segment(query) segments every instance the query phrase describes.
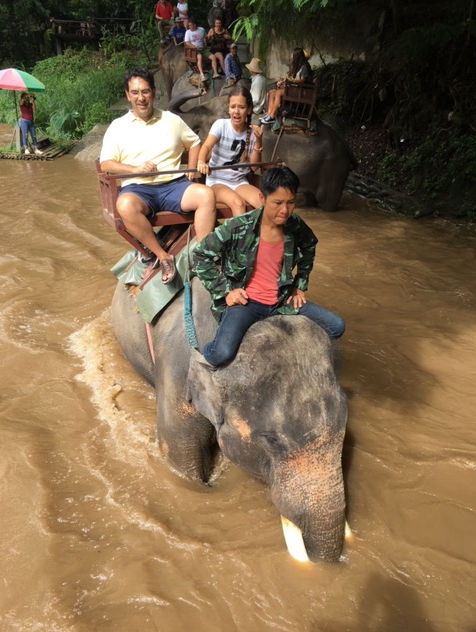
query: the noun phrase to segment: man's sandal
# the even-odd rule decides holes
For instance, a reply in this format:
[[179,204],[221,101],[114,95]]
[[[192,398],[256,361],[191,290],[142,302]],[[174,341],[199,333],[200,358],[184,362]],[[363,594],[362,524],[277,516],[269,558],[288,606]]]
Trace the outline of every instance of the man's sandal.
[[174,257],[170,258],[161,260],[159,265],[162,272],[162,281],[164,285],[169,283],[173,281],[176,275],[177,271],[175,266],[175,262]]

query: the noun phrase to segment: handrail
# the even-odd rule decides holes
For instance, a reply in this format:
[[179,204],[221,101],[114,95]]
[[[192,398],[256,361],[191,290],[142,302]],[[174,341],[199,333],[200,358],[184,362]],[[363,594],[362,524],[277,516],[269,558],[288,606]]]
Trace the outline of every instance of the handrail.
[[[103,174],[112,179],[121,179],[135,177],[150,177],[160,175],[192,173],[202,173],[196,168],[186,168],[188,169],[169,170],[140,173],[136,173],[114,174],[106,171],[104,172],[99,172],[98,176]],[[273,165],[278,166],[284,166],[284,161],[280,160],[267,162],[255,162],[257,163],[250,162],[236,163],[232,165],[223,165],[214,167],[210,167],[210,171],[213,171],[225,169],[233,169],[245,167],[260,167]]]

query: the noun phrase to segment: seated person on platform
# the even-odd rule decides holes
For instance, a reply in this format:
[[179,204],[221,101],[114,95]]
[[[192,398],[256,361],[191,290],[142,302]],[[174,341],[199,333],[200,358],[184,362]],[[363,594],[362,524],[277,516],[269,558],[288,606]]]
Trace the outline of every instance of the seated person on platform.
[[[227,30],[223,26],[221,19],[215,19],[213,27],[209,31],[206,38],[206,41],[212,55],[216,58],[224,74],[225,72],[225,68],[224,59],[228,51],[228,45],[231,40],[231,36]],[[214,78],[218,78],[219,74],[214,74]],[[211,61],[212,57],[210,57]]]
[[[245,212],[247,203],[255,209],[263,204],[263,198],[259,189],[249,183],[247,176],[251,171],[250,167],[233,168],[234,164],[242,162],[260,162],[261,158],[263,126],[251,125],[252,100],[249,90],[244,86],[238,85],[233,88],[228,98],[228,110],[230,118],[218,119],[213,123],[208,136],[200,150],[198,158],[197,167],[200,172],[207,175],[206,184],[212,188],[217,202],[221,202],[231,208],[233,215],[238,215]],[[214,171],[213,167],[230,165],[230,169],[221,169]]]
[[198,242],[213,229],[216,219],[214,192],[206,185],[191,182],[192,174],[187,177],[182,174],[167,174],[150,177],[140,177],[143,173],[179,169],[183,152],[188,150],[188,167],[195,168],[200,147],[200,139],[183,121],[179,116],[167,111],[154,109],[155,87],[153,75],[147,69],[136,68],[127,72],[125,76],[125,94],[132,107],[131,111],[112,122],[105,133],[100,158],[102,171],[118,174],[133,173],[138,175],[123,180],[117,203],[117,210],[129,232],[157,257],[156,265],[160,265],[163,283],[169,283],[175,276],[174,260],[159,244],[150,222],[158,211],[165,210],[181,213],[195,211],[194,224]]
[[176,17],[174,26],[170,34],[175,46],[184,44],[184,39],[186,31],[185,27],[180,17]]
[[181,20],[182,21],[185,28],[186,30],[188,27],[188,3],[186,2],[177,2],[176,9],[177,14],[178,12],[178,16]]
[[167,0],[158,0],[155,9],[155,19],[157,20],[157,24],[159,33],[161,39],[165,37],[173,22],[174,9],[171,3]]
[[[341,337],[346,327],[342,318],[318,305],[306,300],[304,292],[313,266],[317,237],[298,215],[294,214],[295,198],[299,184],[298,178],[287,166],[267,169],[263,174],[261,188],[264,198],[264,207],[230,219],[218,227],[198,245],[193,254],[195,272],[212,297],[212,311],[219,323],[215,339],[204,346],[203,357],[199,355],[197,361],[212,368],[225,364],[233,359],[248,328],[254,323],[273,315],[282,314],[288,315],[299,314],[306,316],[318,324],[333,338]],[[293,278],[293,270],[296,266],[296,272]]]
[[[308,61],[302,48],[295,48],[292,55],[292,58],[288,73],[288,79],[294,83],[310,83],[312,80],[312,70]],[[276,89],[269,92],[268,97],[268,106],[267,113],[264,117],[260,119],[262,124],[270,124],[274,122],[277,113],[281,107],[283,99],[286,81],[283,77],[276,84]]]
[[232,85],[238,81],[242,76],[242,70],[241,63],[238,56],[238,49],[237,44],[233,42],[230,45],[230,51],[225,58],[225,69],[226,85],[228,86]]
[[188,28],[186,32],[184,41],[187,48],[197,49],[197,66],[200,74],[200,78],[203,82],[206,79],[203,71],[203,58],[210,60],[214,75],[217,75],[217,61],[215,56],[211,54],[209,50],[205,48],[205,43],[206,33],[204,28],[197,26],[196,19],[190,16],[188,22]]
[[248,64],[244,65],[250,73],[251,77],[251,86],[250,90],[253,102],[253,112],[256,114],[260,114],[265,110],[266,96],[266,79],[264,75],[264,72],[260,65],[260,60],[257,58],[253,58]]

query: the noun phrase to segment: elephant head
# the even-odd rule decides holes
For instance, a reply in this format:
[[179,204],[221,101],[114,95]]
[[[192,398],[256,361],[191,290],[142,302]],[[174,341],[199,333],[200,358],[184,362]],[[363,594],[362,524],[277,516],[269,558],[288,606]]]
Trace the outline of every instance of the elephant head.
[[337,561],[343,546],[345,518],[345,503],[341,459],[347,414],[346,398],[337,382],[333,366],[331,343],[322,329],[304,317],[277,316],[256,324],[246,334],[235,360],[228,366],[212,371],[191,358],[187,383],[188,398],[196,410],[213,423],[220,448],[229,459],[268,484],[273,502],[281,514],[300,528],[308,556],[312,560]]
[[[197,352],[192,352],[187,344],[184,325],[184,298],[182,292],[166,307],[152,328],[155,364],[152,360],[145,327],[132,296],[120,282],[114,295],[111,313],[115,334],[126,356],[140,374],[156,387],[157,434],[160,450],[178,473],[192,479],[207,482],[212,476],[217,446],[235,464],[270,486],[272,500],[280,514],[299,527],[310,559],[335,561],[339,558],[343,544],[345,504],[341,460],[347,413],[346,399],[337,381],[333,365],[332,345],[324,330],[303,316],[275,316],[254,324],[245,335],[235,359],[227,365],[212,372],[197,361]],[[209,310],[210,296],[197,278],[192,278],[193,318],[200,346],[215,336],[216,323]]]

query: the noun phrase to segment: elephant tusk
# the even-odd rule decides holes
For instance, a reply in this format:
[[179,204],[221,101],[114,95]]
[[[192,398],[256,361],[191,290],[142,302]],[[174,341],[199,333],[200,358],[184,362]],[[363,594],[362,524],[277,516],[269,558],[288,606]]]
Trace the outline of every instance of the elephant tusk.
[[352,542],[354,538],[353,532],[352,531],[346,519],[345,524],[345,540],[348,542]]
[[296,560],[300,562],[308,562],[309,560],[304,544],[301,530],[291,521],[281,515],[281,520],[283,533],[289,554]]

